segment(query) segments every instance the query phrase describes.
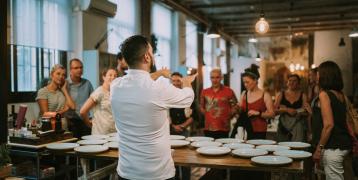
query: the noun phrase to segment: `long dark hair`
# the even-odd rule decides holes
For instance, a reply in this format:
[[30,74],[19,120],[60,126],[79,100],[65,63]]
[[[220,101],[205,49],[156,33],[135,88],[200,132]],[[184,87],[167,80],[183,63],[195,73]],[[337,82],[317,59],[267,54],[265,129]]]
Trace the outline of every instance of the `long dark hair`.
[[321,63],[318,68],[319,80],[319,86],[324,90],[333,90],[340,91],[342,90],[344,86],[343,81],[341,70],[337,64],[335,62],[331,61],[326,61],[322,63]]

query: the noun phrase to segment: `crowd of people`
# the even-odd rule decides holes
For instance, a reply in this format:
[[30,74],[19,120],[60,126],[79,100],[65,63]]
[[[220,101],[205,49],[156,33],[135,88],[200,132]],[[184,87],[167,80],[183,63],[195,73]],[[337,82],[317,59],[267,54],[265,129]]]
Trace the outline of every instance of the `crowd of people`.
[[[196,75],[184,76],[177,72],[172,73],[166,68],[153,72],[155,61],[152,48],[148,40],[144,36],[137,35],[127,38],[122,44],[118,58],[118,69],[105,69],[102,73],[103,84],[95,90],[89,81],[82,77],[83,71],[83,63],[78,59],[72,59],[69,64],[70,68],[69,78],[65,80],[66,70],[62,65],[54,65],[50,74],[50,81],[38,91],[36,99],[40,108],[40,116],[46,112],[58,112],[68,120],[69,130],[73,132],[75,137],[92,134],[106,134],[117,132],[120,138],[119,145],[120,156],[117,170],[120,179],[175,179],[175,169],[171,154],[169,138],[170,134],[189,136],[194,119],[190,107],[194,100],[194,92],[190,84],[195,80]],[[318,68],[310,70],[308,91],[302,89],[300,83],[302,77],[296,74],[290,74],[287,78],[287,88],[278,93],[273,102],[272,95],[257,86],[260,75],[257,65],[253,65],[243,71],[241,77],[245,88],[238,100],[231,88],[222,84],[223,75],[219,69],[213,69],[210,73],[211,87],[202,90],[200,97],[200,110],[205,120],[204,135],[209,137],[218,138],[239,137],[246,140],[251,139],[265,139],[268,125],[267,120],[279,115],[279,122],[277,130],[277,141],[299,141],[312,143],[314,162],[322,167],[326,175],[326,179],[343,179],[343,161],[352,148],[352,140],[353,133],[346,121],[346,106],[343,91],[343,83],[341,71],[337,64],[332,61],[325,61]],[[171,84],[156,80],[160,77],[171,79]],[[190,178],[190,170],[186,169],[184,180]],[[236,119],[234,126],[230,125],[232,119]]]

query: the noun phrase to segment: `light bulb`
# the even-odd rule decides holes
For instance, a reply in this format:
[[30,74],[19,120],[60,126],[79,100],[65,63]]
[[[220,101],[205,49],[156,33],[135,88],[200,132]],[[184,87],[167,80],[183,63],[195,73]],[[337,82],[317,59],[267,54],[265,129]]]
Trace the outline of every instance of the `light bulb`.
[[265,19],[266,18],[262,17],[257,22],[255,26],[255,28],[256,32],[260,34],[264,34],[268,32],[269,28],[269,24],[268,23]]

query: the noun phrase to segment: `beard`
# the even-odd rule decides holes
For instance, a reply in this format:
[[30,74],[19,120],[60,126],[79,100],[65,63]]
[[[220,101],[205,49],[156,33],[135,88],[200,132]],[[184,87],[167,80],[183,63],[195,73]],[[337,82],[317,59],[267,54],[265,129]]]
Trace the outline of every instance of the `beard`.
[[157,71],[157,70],[156,66],[154,62],[154,58],[151,58],[151,64],[150,69],[150,73],[153,73]]

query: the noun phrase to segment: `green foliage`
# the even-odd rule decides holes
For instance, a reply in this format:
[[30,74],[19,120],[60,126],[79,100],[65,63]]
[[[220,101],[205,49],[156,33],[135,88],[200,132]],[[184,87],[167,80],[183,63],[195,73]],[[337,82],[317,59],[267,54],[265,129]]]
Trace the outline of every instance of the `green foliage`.
[[6,144],[1,144],[0,147],[0,168],[1,168],[10,163],[11,161],[9,154],[9,150]]

